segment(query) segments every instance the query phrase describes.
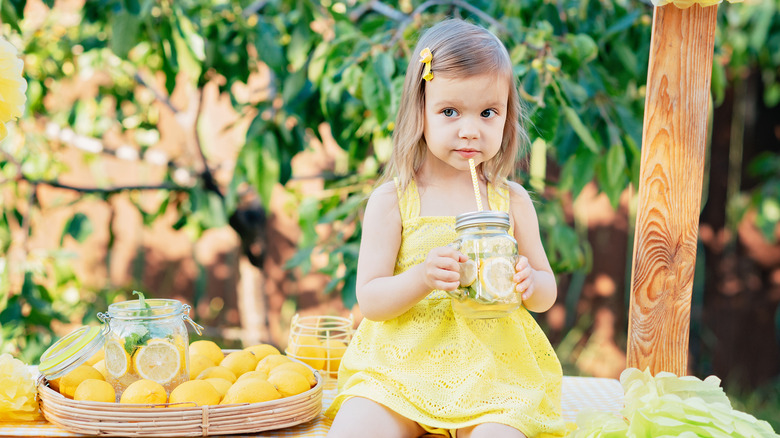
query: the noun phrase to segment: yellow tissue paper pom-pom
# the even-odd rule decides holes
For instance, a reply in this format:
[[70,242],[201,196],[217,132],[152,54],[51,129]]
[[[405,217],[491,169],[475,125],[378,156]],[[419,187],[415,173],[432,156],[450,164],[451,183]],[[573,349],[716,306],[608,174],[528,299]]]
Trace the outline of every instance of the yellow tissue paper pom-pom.
[[18,58],[16,48],[2,37],[0,37],[0,96],[3,96],[0,100],[0,141],[8,134],[4,123],[20,118],[23,112],[26,98],[27,83],[22,75],[23,65],[22,60]]
[[24,363],[7,353],[0,355],[0,421],[34,421],[42,418],[38,409],[36,384],[34,378]]

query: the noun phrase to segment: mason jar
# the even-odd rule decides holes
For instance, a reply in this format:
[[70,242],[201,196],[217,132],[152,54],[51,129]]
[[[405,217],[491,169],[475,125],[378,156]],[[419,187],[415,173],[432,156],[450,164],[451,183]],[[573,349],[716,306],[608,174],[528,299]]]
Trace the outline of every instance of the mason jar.
[[465,213],[457,216],[455,225],[457,236],[452,246],[467,256],[468,260],[460,265],[460,287],[455,291],[448,292],[452,299],[452,306],[455,312],[470,318],[497,318],[505,316],[521,306],[521,296],[515,289],[517,285],[513,279],[518,256],[516,240],[509,234],[510,221],[508,213],[497,211],[480,211]]
[[145,299],[120,302],[109,305],[107,313],[99,313],[98,318],[110,327],[104,341],[105,364],[107,373],[107,381],[114,387],[118,399],[126,388],[132,383],[141,379],[152,380],[162,385],[169,395],[172,389],[189,379],[189,339],[185,321],[189,322],[199,335],[202,328],[189,317],[190,306],[173,299]]

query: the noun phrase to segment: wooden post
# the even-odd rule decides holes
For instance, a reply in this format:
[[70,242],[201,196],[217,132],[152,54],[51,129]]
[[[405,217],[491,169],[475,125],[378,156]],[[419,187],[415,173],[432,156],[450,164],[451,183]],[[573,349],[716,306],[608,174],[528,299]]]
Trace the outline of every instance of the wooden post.
[[680,375],[687,375],[691,296],[695,264],[710,93],[710,85],[717,6],[702,7],[697,4],[685,10],[670,4],[655,8],[650,49],[638,195],[638,202],[632,271],[627,365],[642,370],[649,367],[651,372],[668,371]]

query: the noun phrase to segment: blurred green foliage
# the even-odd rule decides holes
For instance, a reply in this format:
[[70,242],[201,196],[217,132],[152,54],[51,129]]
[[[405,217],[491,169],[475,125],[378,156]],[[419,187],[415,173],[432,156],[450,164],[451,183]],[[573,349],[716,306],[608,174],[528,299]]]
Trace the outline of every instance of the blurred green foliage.
[[[41,212],[35,189],[40,185],[64,186],[57,177],[68,169],[56,154],[67,138],[83,149],[85,164],[98,162],[102,153],[118,154],[99,145],[108,132],[119,132],[143,158],[160,139],[160,103],[175,110],[167,99],[177,87],[190,86],[201,92],[207,84],[217,84],[237,113],[253,115],[229,185],[219,186],[209,171],[212,165],[201,147],[201,160],[168,161],[164,183],[153,188],[160,192],[158,209],[137,208],[149,227],[169,208],[178,211],[177,229],[186,229],[194,239],[207,229],[230,224],[248,188],[268,207],[274,186],[291,181],[291,161],[313,139],[322,141],[319,127],[326,123],[346,158],[325,176],[326,190],[320,198],[302,197],[298,208],[302,233],[298,254],[288,262],[288,268],[310,270],[312,253],[328,253],[329,263],[321,270],[332,278],[326,291],[339,293],[348,307],[355,302],[354,280],[360,230],[358,216],[362,204],[388,157],[404,72],[417,36],[425,27],[448,16],[461,16],[493,30],[507,44],[526,106],[533,151],[525,151],[536,169],[518,169],[516,179],[526,183],[530,172],[542,178],[534,183],[543,240],[555,272],[582,276],[589,269],[591,253],[584,230],[567,220],[566,208],[592,180],[616,207],[625,188],[638,180],[638,174],[652,7],[641,1],[524,0],[508,2],[447,0],[428,2],[408,0],[342,2],[330,0],[91,0],[75,11],[46,0],[46,16],[25,16],[26,0],[4,0],[0,9],[4,33],[23,53],[28,90],[25,125],[39,129],[15,130],[0,147],[0,284],[2,351],[12,351],[33,362],[52,339],[52,321],[91,315],[124,291],[113,288],[83,298],[81,283],[69,267],[67,251],[35,252],[11,236],[30,236]],[[722,102],[725,89],[748,68],[762,71],[767,106],[777,105],[780,95],[777,79],[780,52],[780,1],[720,6],[712,85],[716,103]],[[759,227],[769,236],[778,214],[777,151],[760,158],[753,166],[762,183],[746,196],[738,211],[755,208]],[[57,98],[79,78],[100,72],[97,91],[68,105],[57,105]],[[78,201],[109,200],[118,193],[144,188],[110,186],[108,176],[97,177],[98,187],[78,190]],[[255,72],[267,75],[268,87],[254,102],[237,95],[235,86],[246,84]],[[92,233],[89,218],[77,215],[68,221],[61,238],[81,242]],[[351,231],[322,236],[314,231],[319,223],[358,223]],[[164,90],[156,90],[152,78],[163,78]],[[176,178],[181,170],[193,178]],[[566,300],[571,312],[577,300]]]

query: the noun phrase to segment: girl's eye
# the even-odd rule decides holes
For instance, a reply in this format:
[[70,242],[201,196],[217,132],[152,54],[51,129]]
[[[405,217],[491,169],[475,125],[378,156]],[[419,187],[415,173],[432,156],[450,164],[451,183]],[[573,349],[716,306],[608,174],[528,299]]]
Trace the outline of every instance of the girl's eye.
[[485,118],[488,118],[496,114],[494,110],[490,109],[486,109],[481,112],[481,116]]
[[445,116],[446,117],[454,117],[456,114],[457,116],[457,111],[451,108],[447,108],[442,111],[442,112]]

